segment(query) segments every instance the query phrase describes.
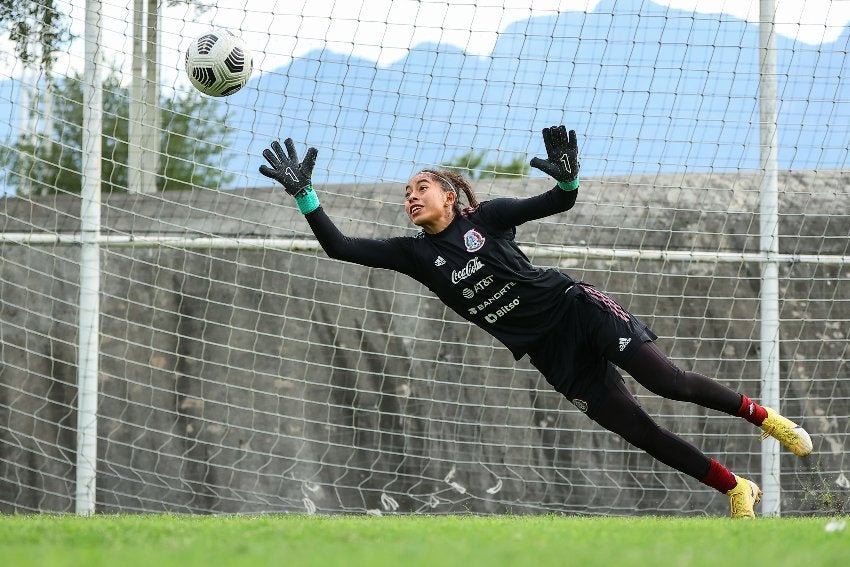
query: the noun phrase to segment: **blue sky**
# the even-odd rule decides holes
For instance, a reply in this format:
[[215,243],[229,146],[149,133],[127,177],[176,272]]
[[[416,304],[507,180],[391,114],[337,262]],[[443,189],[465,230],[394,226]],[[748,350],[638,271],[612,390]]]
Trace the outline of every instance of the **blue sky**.
[[[257,72],[274,70],[311,51],[325,49],[374,61],[380,66],[387,66],[406,56],[410,49],[420,43],[436,43],[458,47],[471,55],[488,56],[500,33],[517,21],[564,12],[593,12],[613,5],[615,11],[639,13],[647,3],[690,13],[697,19],[722,15],[753,23],[758,22],[760,0],[622,0],[614,3],[602,0],[486,0],[449,2],[442,0],[269,0],[247,4],[244,0],[205,0],[213,8],[202,13],[184,5],[165,9],[161,17],[163,32],[162,59],[163,83],[183,82],[181,63],[186,44],[212,26],[223,26],[238,32],[253,47]],[[819,45],[836,41],[850,22],[850,0],[782,0],[776,2],[776,30],[778,34],[808,45]],[[130,68],[130,37],[132,17],[127,0],[102,0],[104,44],[110,47],[102,55],[108,65]],[[58,0],[59,9],[71,17],[73,33],[82,38],[84,32],[86,0]],[[82,68],[83,41],[77,41],[67,55],[59,58],[57,69]],[[17,69],[14,59],[7,56],[4,61],[12,76]],[[10,54],[8,38],[0,38],[0,53]]]
[[[165,88],[189,88],[182,69],[182,53],[190,39],[213,25],[225,25],[244,37],[254,53],[255,70],[252,82],[239,94],[220,102],[234,127],[235,141],[227,150],[240,187],[264,183],[256,174],[260,151],[274,138],[288,136],[321,149],[317,172],[327,182],[399,180],[418,166],[447,162],[468,151],[486,151],[490,160],[502,162],[540,152],[539,128],[564,121],[579,131],[584,156],[583,170],[591,175],[613,175],[657,171],[752,170],[758,160],[757,113],[757,42],[758,0],[681,0],[499,1],[460,2],[400,0],[339,1],[291,0],[248,4],[231,0],[218,0],[217,7],[200,17],[186,7],[166,9],[162,17],[162,80]],[[782,168],[846,168],[850,107],[847,24],[850,19],[850,2],[782,1],[776,7],[780,73]],[[126,1],[104,0],[104,62],[128,74],[130,25]],[[0,77],[0,104],[10,108],[6,130],[17,128],[21,109],[12,95],[21,69],[6,47],[6,70]],[[59,73],[82,68],[81,40],[56,65]],[[85,0],[67,2],[67,11],[81,34]]]

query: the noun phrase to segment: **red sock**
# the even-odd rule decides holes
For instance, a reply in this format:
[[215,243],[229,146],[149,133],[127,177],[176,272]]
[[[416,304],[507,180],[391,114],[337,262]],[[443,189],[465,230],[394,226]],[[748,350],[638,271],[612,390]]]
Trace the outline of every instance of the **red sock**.
[[741,404],[737,413],[738,417],[744,418],[749,422],[760,427],[767,416],[767,411],[761,406],[754,402],[745,395],[742,394]]
[[714,459],[710,459],[710,465],[709,470],[705,478],[700,481],[704,484],[715,489],[724,494],[733,488],[737,485],[737,480],[734,474],[730,472],[727,468]]

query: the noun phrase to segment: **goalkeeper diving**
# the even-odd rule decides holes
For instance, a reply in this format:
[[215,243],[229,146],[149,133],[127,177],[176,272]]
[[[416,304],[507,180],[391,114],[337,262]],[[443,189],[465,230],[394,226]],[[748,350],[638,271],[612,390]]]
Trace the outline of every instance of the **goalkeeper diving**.
[[750,518],[763,493],[756,483],[734,473],[684,439],[657,424],[629,392],[620,371],[625,371],[651,392],[668,399],[688,402],[743,419],[762,430],[762,438],[773,437],[797,456],[804,457],[813,452],[811,437],[802,427],[769,408],[707,376],[676,366],[656,343],[657,337],[648,326],[602,291],[559,270],[534,267],[515,242],[517,227],[538,219],[568,211],[575,205],[579,189],[580,162],[576,132],[559,125],[542,129],[546,157],[533,157],[529,164],[555,180],[552,189],[528,198],[497,198],[479,202],[468,180],[452,170],[424,169],[410,176],[403,193],[405,211],[413,224],[422,229],[417,235],[377,239],[349,237],[341,232],[323,210],[311,179],[318,151],[311,147],[300,162],[292,139],[274,143],[262,153],[269,165],[260,166],[260,173],[280,183],[293,198],[319,242],[330,258],[401,272],[424,285],[456,313],[491,334],[510,350],[517,361],[525,355],[553,387],[595,422],[660,461],[729,497],[732,518]]

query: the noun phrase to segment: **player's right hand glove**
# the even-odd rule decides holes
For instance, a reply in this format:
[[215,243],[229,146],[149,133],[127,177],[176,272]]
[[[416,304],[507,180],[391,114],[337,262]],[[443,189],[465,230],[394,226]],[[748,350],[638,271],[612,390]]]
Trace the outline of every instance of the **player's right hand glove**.
[[303,161],[299,162],[293,139],[287,138],[284,142],[287,151],[286,155],[278,141],[271,142],[271,149],[265,149],[262,154],[271,167],[262,164],[259,169],[260,173],[279,182],[289,194],[295,196],[311,185],[311,177],[317,154],[317,150],[312,147],[308,149]]
[[563,190],[575,190],[578,186],[579,165],[577,138],[575,130],[567,131],[564,125],[544,128],[542,132],[547,155],[546,160],[535,156],[530,162],[531,166],[542,171],[555,179]]
[[262,154],[271,167],[262,164],[259,169],[260,173],[280,183],[290,195],[294,196],[300,211],[304,214],[311,212],[319,206],[318,198],[312,188],[311,177],[317,154],[316,148],[312,147],[308,148],[303,161],[299,162],[294,143],[290,137],[284,140],[286,148],[285,154],[279,142],[275,141],[271,143],[271,149],[265,149]]

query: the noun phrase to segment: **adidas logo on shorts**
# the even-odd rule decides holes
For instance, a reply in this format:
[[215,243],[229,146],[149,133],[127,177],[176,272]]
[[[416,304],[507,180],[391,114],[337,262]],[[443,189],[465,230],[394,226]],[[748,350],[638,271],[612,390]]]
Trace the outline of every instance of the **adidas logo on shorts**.
[[619,339],[619,351],[622,352],[624,351],[626,347],[630,344],[632,338],[628,338],[624,337]]

